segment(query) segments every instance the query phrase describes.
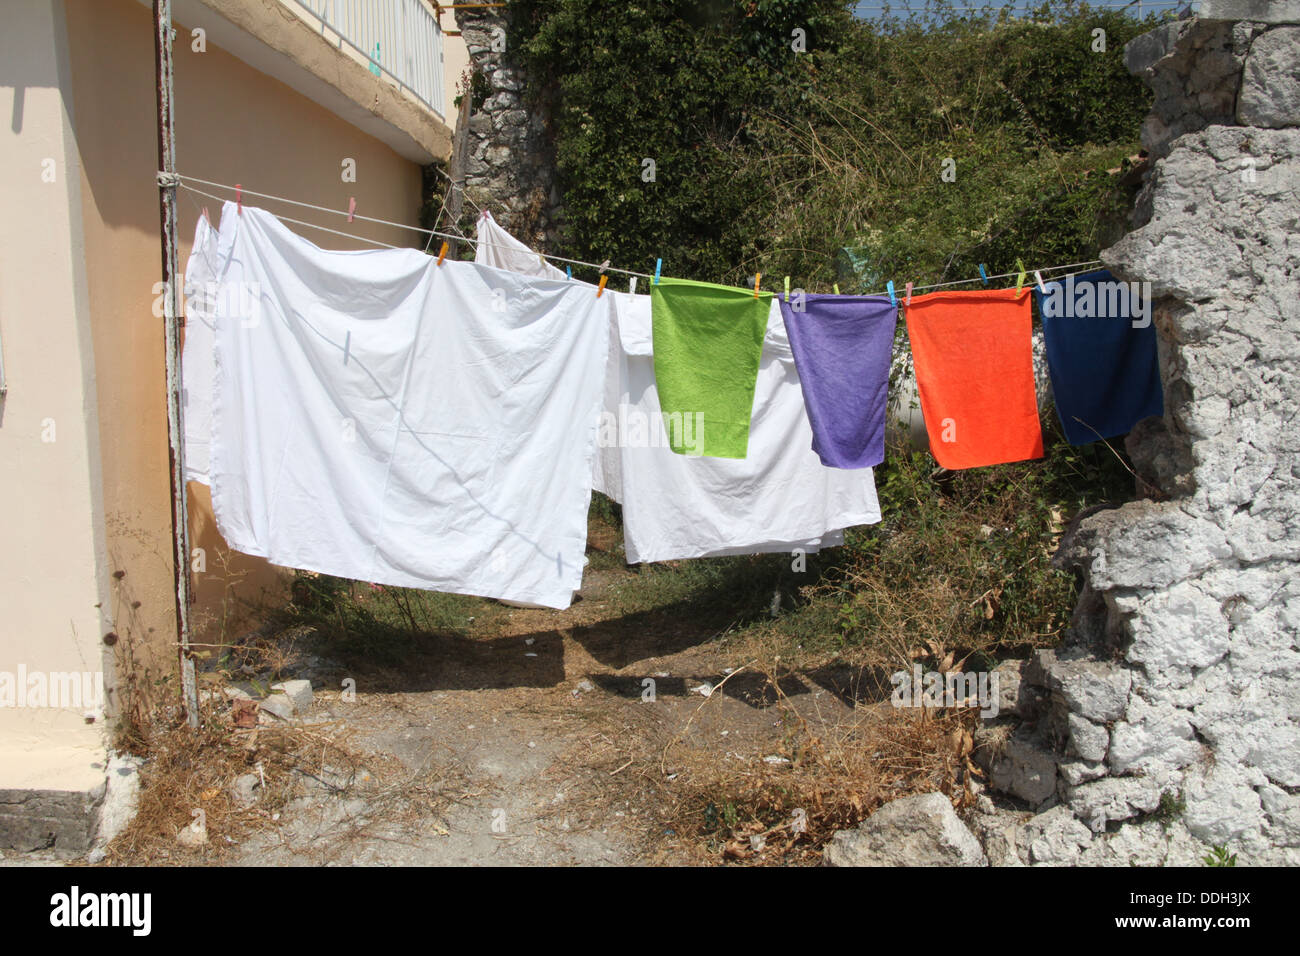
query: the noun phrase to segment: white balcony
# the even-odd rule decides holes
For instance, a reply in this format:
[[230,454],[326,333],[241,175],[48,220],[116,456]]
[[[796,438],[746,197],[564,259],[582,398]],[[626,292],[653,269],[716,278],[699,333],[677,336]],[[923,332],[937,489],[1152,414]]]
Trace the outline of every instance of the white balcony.
[[280,0],[319,32],[330,42],[366,64],[371,72],[393,83],[440,118],[444,118],[444,81],[443,38],[435,11],[427,0]]

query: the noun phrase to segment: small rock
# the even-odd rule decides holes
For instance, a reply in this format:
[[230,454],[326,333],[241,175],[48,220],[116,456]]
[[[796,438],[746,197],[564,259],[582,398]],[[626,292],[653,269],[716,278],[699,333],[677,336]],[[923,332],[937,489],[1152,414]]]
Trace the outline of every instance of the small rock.
[[1020,673],[1024,662],[1017,660],[1011,660],[999,664],[993,671],[997,675],[998,715],[1010,715],[1020,713],[1020,701],[1022,678]]
[[258,774],[250,773],[237,777],[228,788],[234,805],[239,809],[247,809],[257,802],[256,790],[260,787],[261,782]]
[[698,693],[705,697],[710,697],[714,690],[714,688],[709,682],[705,682],[700,685],[692,689],[692,693]]
[[957,816],[949,799],[938,792],[898,799],[885,804],[855,830],[837,831],[824,852],[823,864],[829,866],[985,866],[987,860],[978,840]]
[[208,842],[207,830],[205,826],[199,826],[196,830],[195,825],[190,825],[182,828],[177,835],[177,842],[186,847],[196,847],[204,845]]
[[271,690],[284,693],[291,702],[295,712],[304,713],[309,709],[313,701],[313,694],[310,681],[299,679],[273,684]]
[[293,703],[287,695],[282,693],[275,693],[259,702],[260,709],[266,713],[282,720],[290,720],[294,713]]
[[1034,806],[1039,805],[1055,794],[1056,788],[1057,762],[1056,757],[1032,740],[1020,734],[1013,734],[1006,742],[1001,751],[992,756],[988,783],[996,790],[1014,795]]

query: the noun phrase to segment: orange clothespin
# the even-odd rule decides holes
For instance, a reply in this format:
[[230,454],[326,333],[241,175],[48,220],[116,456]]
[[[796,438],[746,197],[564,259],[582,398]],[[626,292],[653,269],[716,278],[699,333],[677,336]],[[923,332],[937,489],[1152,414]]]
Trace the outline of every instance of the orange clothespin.
[[608,276],[601,274],[599,281],[597,295],[597,299],[601,296],[608,280]]
[[755,278],[754,291],[754,297],[757,299],[759,296],[760,288],[761,272],[756,274]]
[[237,183],[235,187],[238,214],[242,216],[242,192],[241,185]]
[[347,220],[351,224],[354,220],[354,215],[356,207],[356,202],[355,197],[350,197],[349,202],[349,206]]
[[440,250],[437,261],[437,265],[441,265],[449,248],[449,244],[447,241],[443,241]]

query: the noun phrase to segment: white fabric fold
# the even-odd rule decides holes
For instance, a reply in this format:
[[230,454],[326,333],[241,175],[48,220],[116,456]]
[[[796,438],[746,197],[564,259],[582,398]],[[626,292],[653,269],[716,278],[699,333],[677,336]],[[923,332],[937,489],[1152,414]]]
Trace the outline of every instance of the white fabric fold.
[[[418,250],[326,251],[288,230],[268,212],[227,203],[223,213],[213,268],[221,294],[214,320],[210,483],[218,528],[230,546],[280,564],[354,579],[566,607],[581,582],[591,481],[613,303],[582,284],[445,259],[441,266]],[[208,247],[201,230],[195,249]]]
[[[826,468],[811,449],[812,434],[795,365],[777,303],[773,300],[756,386],[747,457],[743,460],[684,456],[673,453],[662,436],[662,418],[654,375],[650,296],[606,290],[615,305],[615,330],[610,336],[594,488],[622,504],[626,556],[630,564],[712,556],[802,550],[809,553],[842,543],[845,528],[878,522],[880,515],[872,469],[847,470]],[[476,261],[537,275],[560,275],[485,213],[479,220]]]

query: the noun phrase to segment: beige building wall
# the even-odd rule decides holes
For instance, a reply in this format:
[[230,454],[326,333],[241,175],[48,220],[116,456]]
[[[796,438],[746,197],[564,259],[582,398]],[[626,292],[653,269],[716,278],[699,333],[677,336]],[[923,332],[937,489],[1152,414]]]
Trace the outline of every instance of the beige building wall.
[[[148,8],[134,0],[66,0],[76,141],[79,158],[80,213],[84,223],[86,280],[96,376],[89,404],[98,404],[106,547],[111,586],[109,612],[122,648],[134,650],[136,666],[124,668],[123,681],[151,682],[174,671],[174,617],[162,322],[153,314],[160,264],[152,21]],[[177,22],[175,96],[178,169],[182,174],[345,210],[354,196],[361,214],[414,224],[420,203],[421,167],[286,85],[209,43],[205,53],[192,50],[187,25]],[[228,552],[216,533],[205,489],[191,485],[191,547],[204,549],[205,572],[196,575],[196,623],[225,630],[232,637],[248,625],[242,602],[278,597],[279,577],[264,561]],[[416,245],[416,233],[346,221],[312,211],[249,199],[275,212],[399,245]],[[181,264],[183,269],[203,204],[217,220],[221,203],[180,191]],[[359,248],[364,243],[294,226],[312,241],[329,248]],[[87,499],[43,491],[33,510],[44,512]],[[355,162],[356,182],[342,181],[344,160]]]
[[102,672],[107,576],[103,570],[104,540],[91,321],[83,261],[81,182],[70,113],[61,91],[66,88],[68,61],[61,3],[48,0],[7,0],[0,35],[0,99],[6,119],[0,131],[0,205],[5,210],[0,232],[0,337],[9,391],[0,400],[0,703],[0,790],[33,788],[83,790],[95,784],[94,762],[103,762],[102,720],[87,724],[83,707],[42,707],[35,691],[51,672]]
[[457,31],[453,11],[443,10],[440,21],[443,31],[444,85],[445,96],[444,115],[449,126],[454,130],[458,112],[454,101],[458,93],[458,86],[465,71],[469,69],[470,59],[467,47],[462,37],[448,35],[447,30]]

